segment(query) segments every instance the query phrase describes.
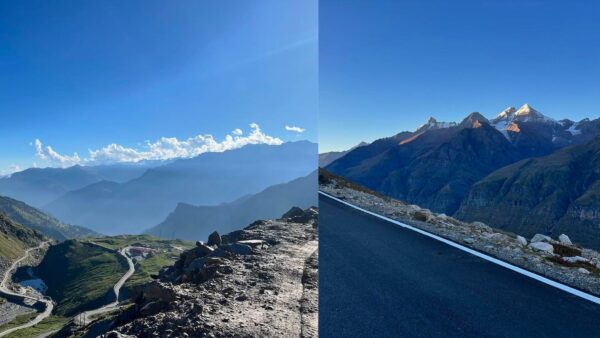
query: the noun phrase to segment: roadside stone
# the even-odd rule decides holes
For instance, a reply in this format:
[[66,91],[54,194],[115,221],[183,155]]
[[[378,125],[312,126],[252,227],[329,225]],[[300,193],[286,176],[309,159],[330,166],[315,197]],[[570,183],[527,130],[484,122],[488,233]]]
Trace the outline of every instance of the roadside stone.
[[567,245],[572,245],[572,243],[569,237],[565,234],[561,234],[558,238],[560,242],[561,243]]
[[516,240],[520,245],[525,246],[528,244],[526,239],[522,236],[518,235],[516,238]]
[[221,237],[217,231],[215,231],[209,235],[207,244],[210,246],[217,246],[221,245],[222,242]]
[[464,238],[463,241],[468,244],[473,244],[475,241],[475,239],[471,237],[467,237],[469,238]]
[[583,274],[590,274],[590,271],[586,270],[588,269],[583,268],[579,268],[577,269],[578,271],[579,272]]
[[561,259],[565,262],[573,264],[579,262],[589,262],[589,260],[583,257],[579,256],[575,256],[571,257],[564,257]]
[[551,237],[544,235],[540,234],[536,234],[532,237],[531,242],[531,243],[542,242],[550,243],[552,241]]
[[419,221],[426,222],[429,218],[429,214],[425,212],[423,211],[425,210],[419,210],[414,213],[414,218]]
[[554,249],[552,245],[548,243],[544,242],[533,242],[529,244],[529,247],[536,251],[544,252],[549,253],[553,253]]

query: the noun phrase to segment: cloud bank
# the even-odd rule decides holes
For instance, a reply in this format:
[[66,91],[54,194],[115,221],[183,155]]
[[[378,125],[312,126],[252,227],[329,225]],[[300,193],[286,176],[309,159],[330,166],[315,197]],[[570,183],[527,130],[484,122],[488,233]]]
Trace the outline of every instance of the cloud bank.
[[44,146],[40,139],[35,139],[35,146],[36,156],[45,163],[54,167],[67,167],[75,165],[95,165],[119,163],[134,163],[147,160],[166,160],[178,158],[191,158],[207,152],[221,152],[239,148],[251,144],[258,144],[279,145],[283,143],[282,139],[264,134],[257,123],[251,123],[250,132],[246,135],[238,128],[232,131],[233,136],[228,134],[220,141],[216,140],[211,134],[199,135],[184,140],[180,140],[174,137],[163,137],[154,142],[147,141],[143,149],[138,149],[115,144],[110,144],[102,148],[94,150],[90,149],[87,157],[80,157],[76,152],[72,155],[64,155],[57,152],[50,146]]
[[301,133],[305,131],[305,129],[297,126],[290,126],[286,125],[285,128],[288,131],[299,133]]

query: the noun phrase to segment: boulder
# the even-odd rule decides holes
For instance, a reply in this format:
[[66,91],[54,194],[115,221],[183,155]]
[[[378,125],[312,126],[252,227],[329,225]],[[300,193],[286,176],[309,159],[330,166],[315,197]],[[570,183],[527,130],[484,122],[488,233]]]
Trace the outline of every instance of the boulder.
[[222,244],[222,242],[221,237],[217,231],[215,231],[209,235],[207,244],[210,246],[218,246]]
[[220,248],[233,254],[242,255],[249,255],[253,254],[253,250],[252,249],[249,245],[237,243],[231,243],[233,244],[222,245]]
[[304,211],[301,208],[297,207],[293,207],[281,216],[282,219],[292,219],[297,217],[301,217],[304,215]]
[[469,238],[464,238],[463,241],[468,244],[473,244],[475,241],[475,239],[471,237],[467,237]]
[[572,243],[569,237],[565,234],[561,234],[558,238],[560,242],[561,243],[567,245],[572,245]]
[[175,300],[175,292],[171,289],[163,287],[157,283],[150,283],[144,288],[143,293],[144,298],[151,300],[156,300],[169,303]]
[[231,253],[230,253],[219,247],[220,248],[216,248],[209,256],[210,257],[217,257],[226,258],[231,256]]
[[526,239],[522,236],[518,235],[516,238],[516,240],[520,245],[525,246],[528,244]]
[[531,241],[532,243],[539,242],[544,242],[549,243],[553,240],[548,236],[540,234],[536,234],[532,237]]
[[552,245],[548,243],[539,241],[540,242],[531,242],[529,245],[529,247],[536,251],[544,252],[549,253],[553,253],[554,249]]
[[590,274],[590,271],[584,268],[578,268],[578,271],[583,274]]
[[256,240],[244,240],[238,241],[239,244],[243,244],[251,246],[253,248],[262,247],[267,243],[263,240],[258,239]]
[[160,301],[153,301],[144,305],[140,310],[140,314],[143,316],[150,316],[161,312],[167,308],[168,308],[168,303],[167,303]]
[[298,223],[307,223],[312,220],[316,220],[317,216],[318,216],[318,212],[315,208],[311,208],[304,210],[298,207],[292,207],[289,211],[282,215],[282,219]]
[[432,215],[425,210],[427,209],[420,209],[422,210],[415,211],[413,215],[414,219],[420,221],[425,222],[429,220]]
[[219,264],[223,262],[222,258],[208,256],[204,257],[198,258],[191,262],[190,264],[185,270],[189,272],[199,270],[203,268],[208,265]]
[[573,264],[579,262],[589,262],[589,260],[583,257],[579,256],[574,256],[570,257],[563,257],[562,259],[564,262]]
[[200,241],[197,241],[196,244],[196,248],[192,249],[199,253],[198,257],[199,256],[209,255],[214,249]]

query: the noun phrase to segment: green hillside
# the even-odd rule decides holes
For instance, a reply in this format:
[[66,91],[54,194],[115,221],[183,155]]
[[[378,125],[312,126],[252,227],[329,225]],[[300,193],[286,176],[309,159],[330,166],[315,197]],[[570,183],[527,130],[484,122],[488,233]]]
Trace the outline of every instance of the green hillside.
[[36,246],[45,239],[43,235],[31,229],[25,227],[15,222],[4,214],[0,212],[0,259],[3,259],[7,261],[11,261],[20,256],[23,255],[25,249]]
[[78,238],[88,236],[95,236],[99,234],[83,227],[65,224],[55,218],[48,215],[43,212],[20,201],[8,197],[0,196],[0,212],[4,213],[15,222],[38,231],[51,238],[58,240],[63,240],[73,238]]
[[195,245],[193,242],[178,240],[161,239],[150,235],[122,235],[120,236],[106,237],[93,239],[93,242],[104,247],[115,250],[129,246],[136,247],[143,247],[156,249],[157,253],[148,258],[135,260],[135,273],[125,284],[122,291],[124,295],[131,294],[135,288],[148,282],[152,279],[150,275],[157,274],[162,267],[173,265],[178,258],[181,251],[191,248]]
[[127,261],[114,251],[91,243],[74,240],[69,240],[57,245],[51,246],[41,263],[36,269],[36,274],[42,278],[48,287],[48,295],[58,303],[55,314],[62,316],[71,316],[83,311],[92,309],[114,300],[114,295],[112,289],[115,284],[127,270]]

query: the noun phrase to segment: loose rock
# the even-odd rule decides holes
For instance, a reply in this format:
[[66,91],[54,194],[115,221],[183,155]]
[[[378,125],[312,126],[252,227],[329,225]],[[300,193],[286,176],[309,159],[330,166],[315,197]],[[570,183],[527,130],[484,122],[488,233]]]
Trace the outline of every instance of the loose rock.
[[554,249],[552,245],[548,243],[544,242],[533,242],[529,244],[529,247],[536,251],[544,252],[549,253],[553,253]]
[[532,237],[531,241],[532,243],[539,242],[544,242],[549,243],[553,240],[548,236],[540,234],[536,234]]
[[561,234],[558,238],[560,242],[560,243],[568,245],[572,245],[572,243],[569,237],[565,234]]

